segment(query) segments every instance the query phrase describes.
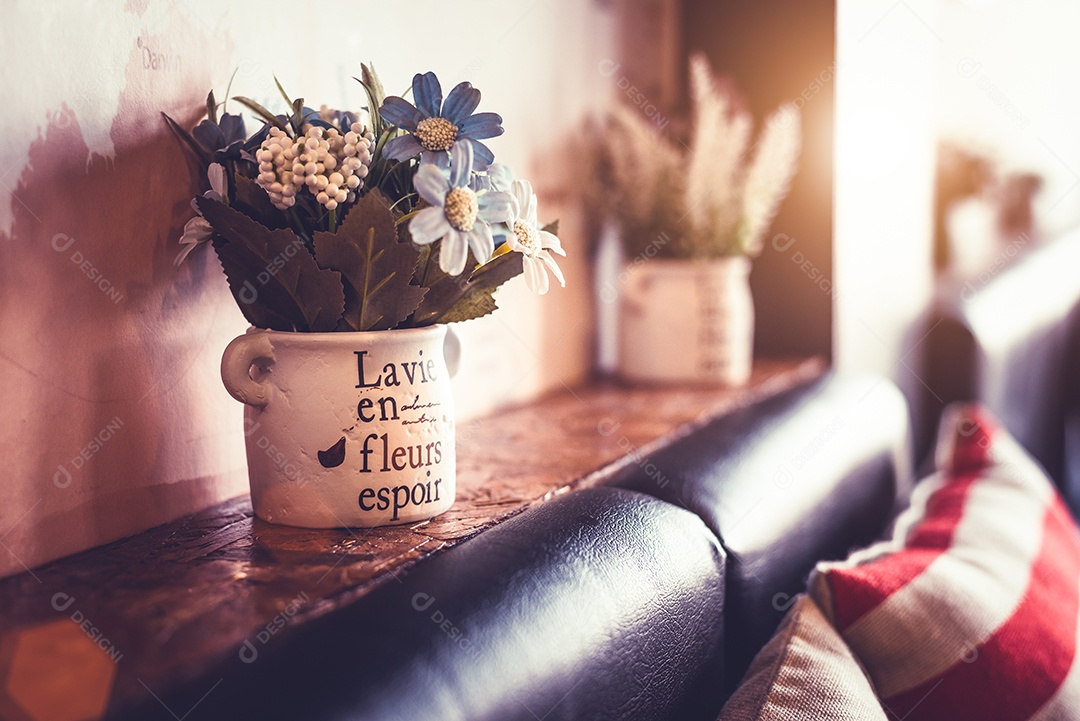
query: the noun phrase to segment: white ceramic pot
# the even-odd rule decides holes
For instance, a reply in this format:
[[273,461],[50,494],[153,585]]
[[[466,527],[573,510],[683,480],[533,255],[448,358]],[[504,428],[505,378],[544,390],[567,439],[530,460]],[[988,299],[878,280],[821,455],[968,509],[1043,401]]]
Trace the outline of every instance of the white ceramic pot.
[[751,263],[744,256],[707,260],[684,260],[652,259],[627,269],[621,291],[619,374],[629,381],[655,383],[701,383],[737,386],[748,382],[752,365],[754,313],[748,278]]
[[430,518],[450,509],[455,497],[455,421],[448,363],[443,351],[448,332],[444,325],[415,329],[350,333],[296,333],[252,329],[229,344],[222,358],[222,379],[230,394],[245,404],[245,435],[252,502],[256,515],[269,522],[313,528],[382,526],[409,523]]

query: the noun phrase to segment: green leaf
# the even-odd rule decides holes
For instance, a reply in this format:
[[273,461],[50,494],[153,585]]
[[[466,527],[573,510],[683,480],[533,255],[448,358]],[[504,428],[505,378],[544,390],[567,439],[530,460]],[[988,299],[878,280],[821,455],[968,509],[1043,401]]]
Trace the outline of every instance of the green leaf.
[[285,228],[288,224],[282,212],[274,206],[265,190],[254,180],[237,174],[234,178],[235,186],[235,198],[232,205],[244,214],[271,229]]
[[210,157],[204,148],[195,140],[193,136],[166,114],[163,111],[161,114],[169,128],[181,143],[183,147],[185,145],[188,149],[204,167],[208,166],[210,162]]
[[233,99],[240,103],[259,116],[266,122],[270,123],[282,130],[287,132],[288,129],[285,124],[281,121],[272,113],[260,104],[255,101],[243,96],[234,96]]
[[481,317],[491,313],[498,308],[492,294],[507,281],[523,273],[523,255],[516,252],[509,252],[497,257],[474,270],[465,286],[464,293],[448,310],[439,317],[437,322],[444,323],[458,322]]
[[378,112],[377,98],[372,88],[358,78],[354,78],[360,83],[366,94],[368,99],[368,104],[369,116],[372,122],[372,132],[375,137],[379,137],[383,133],[382,124],[382,119]]
[[559,232],[559,220],[556,220],[540,228],[543,231],[549,232],[552,234],[558,236]]
[[464,321],[485,316],[497,309],[493,294],[502,284],[523,272],[522,254],[513,252],[498,256],[474,270],[466,279],[464,274],[456,277],[447,275],[439,269],[436,260],[437,254],[432,248],[430,257],[421,260],[429,263],[428,293],[410,320],[412,325],[417,326]]
[[340,272],[345,285],[345,311],[343,320],[348,329],[361,331],[393,329],[410,316],[424,298],[426,290],[412,283],[413,275],[420,253],[412,244],[399,242],[393,215],[385,198],[376,190],[357,201],[336,233],[318,232],[313,237],[316,261],[320,267]]
[[322,332],[335,330],[344,308],[344,296],[340,273],[320,268],[304,244],[292,231],[285,229],[271,230],[238,211],[212,199],[200,197],[196,201],[200,212],[213,228],[217,236],[214,245],[234,296],[245,317],[257,327],[286,331]]
[[373,111],[377,111],[385,99],[385,91],[376,71],[373,64],[369,65],[361,63],[362,73],[362,81],[373,90],[377,104]]
[[207,116],[210,121],[215,124],[218,122],[217,113],[217,106],[213,91],[214,90],[210,90],[207,97],[206,102]]
[[231,87],[234,79],[239,70],[239,67],[237,67],[232,74],[226,89],[225,100],[222,104],[222,111],[227,113],[227,103],[230,96],[231,91]]
[[[468,280],[465,275],[451,276],[442,271],[438,264],[438,257],[441,240],[421,247],[416,276],[417,282],[428,290],[423,301],[409,319],[408,326],[413,327],[431,325],[462,296]],[[406,223],[398,227],[398,232],[403,239],[412,239]],[[470,249],[466,268],[476,265],[475,260]]]
[[383,134],[384,124],[378,110],[385,101],[385,92],[382,84],[378,77],[373,65],[369,66],[361,62],[362,74],[359,80],[367,95],[369,104],[369,114],[371,118],[373,135],[377,138]]
[[287,106],[293,106],[293,99],[289,95],[284,89],[277,77],[274,74],[273,78],[276,86],[279,92],[284,99]]

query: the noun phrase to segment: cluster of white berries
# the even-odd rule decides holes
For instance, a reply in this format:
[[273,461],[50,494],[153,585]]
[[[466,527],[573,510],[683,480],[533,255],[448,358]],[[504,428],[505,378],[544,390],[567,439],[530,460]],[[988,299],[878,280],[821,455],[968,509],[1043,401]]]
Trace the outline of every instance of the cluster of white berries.
[[339,129],[308,125],[303,128],[303,134],[293,138],[279,128],[273,127],[256,154],[259,165],[258,184],[265,189],[275,207],[284,210],[295,205],[297,195],[306,187],[327,210],[335,210],[339,204],[354,200],[368,172],[374,140],[373,133],[359,123],[353,123],[349,131],[342,133]]

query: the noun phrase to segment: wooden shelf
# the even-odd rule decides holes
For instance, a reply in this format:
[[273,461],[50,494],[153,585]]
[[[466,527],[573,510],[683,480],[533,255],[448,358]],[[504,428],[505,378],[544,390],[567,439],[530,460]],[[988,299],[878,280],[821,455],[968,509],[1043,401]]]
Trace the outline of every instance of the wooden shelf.
[[628,388],[609,383],[569,389],[458,427],[458,498],[453,508],[438,518],[412,525],[369,529],[310,530],[271,525],[253,517],[249,497],[241,497],[135,536],[48,564],[31,572],[0,580],[0,671],[4,676],[21,634],[49,623],[70,630],[76,610],[119,653],[109,707],[114,711],[194,677],[210,664],[238,650],[283,611],[290,613],[290,625],[322,615],[367,593],[421,559],[441,551],[556,495],[604,483],[612,474],[710,420],[819,375],[825,367],[820,360],[782,361],[759,361],[748,387],[737,389],[685,388]]

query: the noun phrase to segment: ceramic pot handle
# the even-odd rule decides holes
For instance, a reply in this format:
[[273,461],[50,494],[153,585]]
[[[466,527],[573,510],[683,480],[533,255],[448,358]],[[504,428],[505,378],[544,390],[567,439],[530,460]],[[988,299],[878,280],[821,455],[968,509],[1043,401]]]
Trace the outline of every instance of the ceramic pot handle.
[[460,366],[461,350],[461,343],[460,338],[456,333],[451,326],[448,325],[443,347],[444,357],[450,377],[453,378],[457,373]]
[[270,400],[271,387],[268,381],[255,381],[250,376],[251,366],[256,363],[271,365],[275,359],[270,339],[264,333],[253,333],[235,338],[228,346],[224,352],[221,365],[221,376],[226,389],[236,400],[259,409],[264,409]]

